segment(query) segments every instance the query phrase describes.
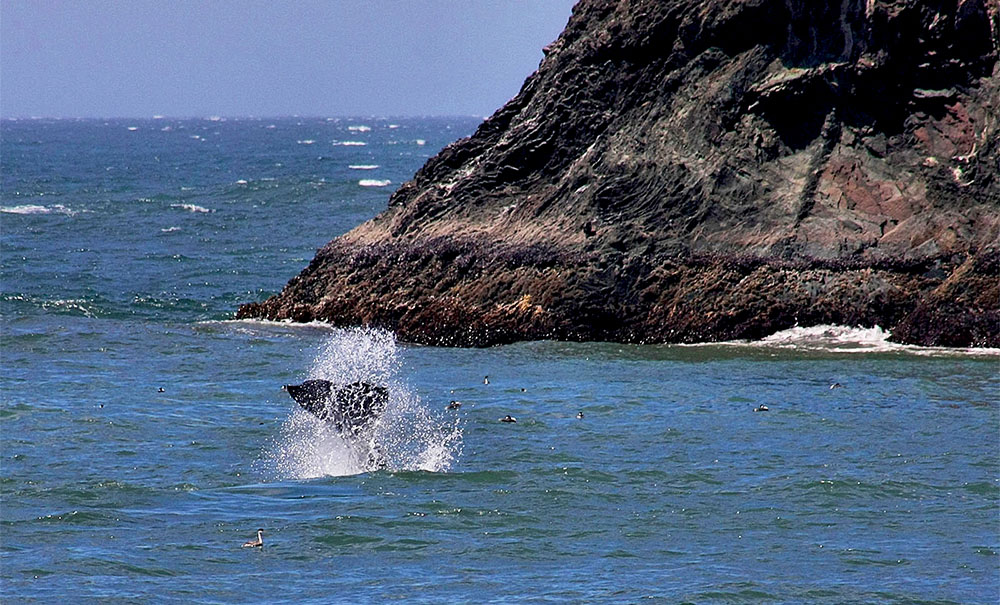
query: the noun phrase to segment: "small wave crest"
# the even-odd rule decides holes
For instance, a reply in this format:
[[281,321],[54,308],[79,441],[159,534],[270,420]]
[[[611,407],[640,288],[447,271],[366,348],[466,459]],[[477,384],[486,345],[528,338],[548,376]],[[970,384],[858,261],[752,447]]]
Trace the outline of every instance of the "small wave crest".
[[362,179],[358,181],[358,185],[362,187],[383,187],[387,186],[391,184],[391,180],[366,179]]
[[364,146],[368,144],[366,142],[360,141],[334,141],[332,144],[335,146]]
[[384,468],[395,471],[416,470],[435,472],[447,471],[461,451],[462,432],[459,420],[447,421],[430,413],[400,376],[401,363],[394,334],[383,330],[359,328],[337,331],[321,346],[308,373],[308,379],[325,379],[340,385],[360,381],[388,386],[390,396],[386,409],[371,430],[354,437],[343,436],[330,424],[297,408],[282,426],[280,435],[262,457],[265,473],[281,478],[306,479],[327,476],[352,475]]
[[175,208],[186,210],[193,213],[210,213],[215,211],[198,205],[186,203],[179,203],[177,204],[171,204],[170,207]]
[[960,355],[993,356],[1000,356],[1000,349],[992,348],[966,348],[924,347],[890,342],[891,332],[876,325],[870,328],[833,325],[818,325],[806,327],[798,326],[777,332],[758,341],[719,343],[724,345],[784,349],[798,351],[829,352],[836,353],[905,353],[924,356]]
[[0,207],[0,213],[27,215],[52,214],[61,214],[71,216],[78,214],[78,211],[75,211],[63,205],[59,204],[48,206],[32,204],[23,204],[25,205],[7,206]]
[[349,165],[348,168],[354,170],[372,170],[376,169],[380,167],[379,165],[365,165],[355,164],[353,165]]

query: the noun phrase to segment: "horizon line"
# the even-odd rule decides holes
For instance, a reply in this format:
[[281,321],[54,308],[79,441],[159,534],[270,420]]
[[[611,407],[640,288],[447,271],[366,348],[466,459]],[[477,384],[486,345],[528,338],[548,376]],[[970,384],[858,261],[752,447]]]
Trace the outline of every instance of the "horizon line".
[[338,114],[329,115],[317,114],[285,114],[263,115],[227,115],[219,114],[197,115],[176,115],[158,114],[139,116],[66,116],[22,115],[8,116],[0,115],[0,120],[6,121],[55,120],[198,120],[215,121],[238,120],[301,119],[343,120],[350,119],[374,119],[379,120],[402,119],[443,118],[472,118],[482,120],[487,119],[493,115],[469,114],[443,114]]

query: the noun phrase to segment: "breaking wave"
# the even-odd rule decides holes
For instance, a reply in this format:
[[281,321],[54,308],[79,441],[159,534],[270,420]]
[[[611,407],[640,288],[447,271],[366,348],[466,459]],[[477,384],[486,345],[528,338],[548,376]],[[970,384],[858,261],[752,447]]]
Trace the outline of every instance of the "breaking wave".
[[383,187],[387,186],[391,184],[391,180],[366,179],[362,179],[358,181],[358,185],[364,187]]
[[977,356],[1000,356],[1000,348],[966,348],[926,347],[896,343],[890,340],[891,332],[876,325],[870,328],[833,325],[819,325],[807,327],[798,326],[777,332],[758,341],[745,341],[718,343],[725,346],[764,348],[814,352],[849,353],[903,353],[924,356],[970,355]]
[[63,214],[68,216],[72,216],[79,213],[61,204],[49,206],[30,204],[24,204],[26,205],[6,206],[0,207],[0,212],[10,214],[30,215],[37,214]]
[[280,479],[306,479],[327,476],[351,475],[383,469],[394,471],[411,470],[441,472],[448,471],[462,450],[462,427],[458,417],[450,419],[431,413],[401,377],[401,363],[395,337],[391,332],[366,328],[336,331],[320,348],[305,378],[329,380],[339,385],[360,381],[387,386],[390,392],[388,405],[371,432],[354,438],[342,435],[330,424],[298,408],[282,425],[280,435],[263,454],[264,472]]
[[170,207],[175,208],[186,210],[193,213],[210,213],[214,211],[212,210],[198,205],[192,204],[184,203],[182,204],[171,204]]

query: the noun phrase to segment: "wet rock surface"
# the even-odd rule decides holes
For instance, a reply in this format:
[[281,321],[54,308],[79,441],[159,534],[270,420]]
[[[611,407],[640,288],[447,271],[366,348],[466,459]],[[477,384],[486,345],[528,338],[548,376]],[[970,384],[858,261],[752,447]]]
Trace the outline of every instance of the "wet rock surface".
[[1000,347],[1000,9],[988,0],[805,1],[581,0],[562,35],[545,49],[546,57],[516,97],[480,126],[474,135],[447,146],[391,197],[387,211],[323,247],[309,266],[276,297],[242,306],[237,316],[385,326],[412,342],[470,347],[541,338],[635,342],[694,342],[760,337],[791,326],[829,323],[887,327],[899,341],[927,345]]

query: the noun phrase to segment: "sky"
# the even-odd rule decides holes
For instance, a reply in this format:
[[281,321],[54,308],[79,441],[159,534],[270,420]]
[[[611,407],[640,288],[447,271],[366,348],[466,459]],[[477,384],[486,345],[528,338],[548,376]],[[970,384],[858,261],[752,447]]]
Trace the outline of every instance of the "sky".
[[338,116],[489,115],[514,96],[542,59],[541,48],[556,38],[566,24],[575,0],[72,0],[0,0],[0,117],[73,117]]

